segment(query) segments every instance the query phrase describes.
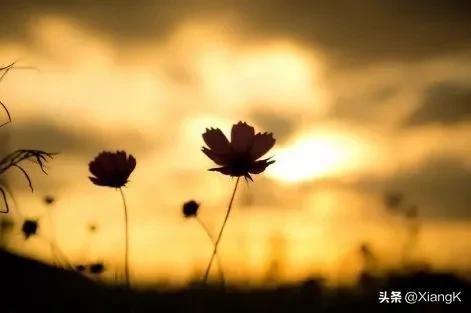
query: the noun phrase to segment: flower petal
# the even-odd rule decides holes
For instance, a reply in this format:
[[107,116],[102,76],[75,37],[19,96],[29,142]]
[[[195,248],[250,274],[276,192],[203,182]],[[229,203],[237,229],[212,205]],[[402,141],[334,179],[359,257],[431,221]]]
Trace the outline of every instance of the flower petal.
[[247,152],[252,146],[255,132],[253,127],[244,122],[240,122],[232,126],[231,137],[231,145],[234,151],[239,152]]
[[93,184],[94,183],[95,185],[102,186],[106,186],[106,183],[101,180],[101,179],[94,177],[89,177],[89,178]]
[[99,177],[106,175],[106,174],[102,165],[101,164],[101,159],[96,158],[95,160],[89,163],[89,170],[94,176]]
[[265,159],[263,160],[257,161],[253,163],[249,170],[249,173],[255,174],[259,174],[263,172],[269,165],[274,163],[275,161],[273,160]]
[[228,140],[221,130],[219,129],[209,128],[211,129],[206,129],[206,131],[202,136],[205,142],[210,149],[217,153],[228,153],[230,150],[230,144]]
[[230,175],[231,177],[233,172],[232,169],[229,167],[223,166],[225,167],[213,168],[209,169],[209,171],[217,171],[225,175]]
[[219,154],[205,147],[203,147],[202,150],[202,152],[218,165],[226,165],[228,161],[227,158],[228,154]]
[[129,173],[128,177],[135,168],[137,164],[137,162],[135,158],[131,155],[129,155],[127,162],[127,170]]
[[261,157],[269,151],[274,145],[276,140],[273,138],[273,134],[271,133],[257,133],[254,137],[253,144],[250,151],[250,154],[253,160],[256,160]]
[[245,178],[248,183],[248,181],[249,179],[252,183],[253,181],[253,179],[249,173],[248,173],[244,175]]

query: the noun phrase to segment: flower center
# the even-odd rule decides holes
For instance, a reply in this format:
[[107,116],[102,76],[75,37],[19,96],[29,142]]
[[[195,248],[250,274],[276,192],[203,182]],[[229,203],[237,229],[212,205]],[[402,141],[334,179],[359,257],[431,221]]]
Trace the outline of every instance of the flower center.
[[249,170],[253,161],[248,153],[235,154],[231,162],[230,166],[234,176],[242,176],[248,173]]

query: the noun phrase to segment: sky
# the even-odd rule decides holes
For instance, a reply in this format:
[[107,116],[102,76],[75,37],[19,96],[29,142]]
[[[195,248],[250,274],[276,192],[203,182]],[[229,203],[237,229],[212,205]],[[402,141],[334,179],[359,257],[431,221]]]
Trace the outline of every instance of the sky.
[[[16,197],[15,218],[40,218],[40,237],[25,241],[12,235],[9,245],[19,252],[51,262],[47,242],[52,237],[73,262],[104,261],[112,277],[122,275],[123,218],[119,192],[90,184],[87,164],[101,151],[123,149],[137,157],[137,167],[125,191],[130,209],[131,249],[131,269],[134,280],[143,283],[162,281],[178,284],[200,276],[211,253],[211,246],[197,221],[182,218],[181,205],[192,198],[201,203],[200,216],[212,233],[217,233],[235,180],[207,170],[213,165],[200,150],[205,127],[220,127],[227,135],[232,125],[241,120],[255,126],[257,131],[273,132],[277,142],[271,152],[276,162],[250,184],[242,183],[219,253],[228,280],[258,283],[273,279],[273,263],[282,264],[275,274],[277,280],[299,280],[311,275],[322,275],[333,281],[351,280],[362,266],[357,251],[361,243],[367,243],[385,266],[396,266],[409,239],[407,221],[384,204],[385,193],[401,193],[403,206],[419,208],[420,230],[412,253],[415,259],[437,268],[470,273],[471,256],[471,192],[471,21],[467,4],[457,1],[105,1],[3,0],[0,27],[0,64],[13,63],[34,68],[12,70],[0,85],[0,99],[7,105],[14,121],[1,129],[2,155],[19,148],[33,148],[60,153],[48,166],[48,176],[29,166],[36,192],[31,193],[20,172],[9,171],[7,181]],[[50,207],[45,207],[42,198],[51,194],[57,201]],[[91,223],[99,228],[93,235],[86,231]]]

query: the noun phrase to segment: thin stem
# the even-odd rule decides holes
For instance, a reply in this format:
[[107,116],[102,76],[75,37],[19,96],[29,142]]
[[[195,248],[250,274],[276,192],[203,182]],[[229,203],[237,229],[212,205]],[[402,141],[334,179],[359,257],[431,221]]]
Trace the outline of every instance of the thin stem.
[[[53,254],[58,256],[58,260],[64,263],[67,270],[68,269],[74,271],[75,269],[73,265],[70,262],[63,251],[56,245],[52,245],[53,250],[54,250]],[[37,239],[41,239],[43,240],[51,246],[51,239],[45,236],[38,235]]]
[[225,217],[217,238],[214,244],[214,249],[207,267],[206,270],[203,281],[205,283],[207,282],[212,264],[216,255],[218,246],[220,241],[221,240],[224,229],[230,214],[232,206],[235,196],[240,178],[241,177],[237,177],[237,178],[231,198],[228,207]]
[[87,257],[88,259],[89,251],[93,249],[92,248],[93,239],[92,239],[94,235],[89,233],[88,233],[86,237],[83,242],[83,246],[82,246],[80,255],[79,260],[81,260],[82,263],[86,263]]
[[58,256],[59,261],[63,262],[69,270],[75,270],[74,266],[71,263],[68,259],[64,252],[61,250],[57,244],[58,243],[53,243],[52,246],[54,250],[54,252],[53,254]]
[[5,205],[5,209],[1,211],[0,212],[1,213],[8,214],[10,209],[9,208],[7,196],[5,191],[1,185],[0,188],[0,192],[3,198],[4,203]]
[[[208,229],[201,219],[197,216],[196,219],[201,226],[204,230],[207,235],[213,246],[214,247],[215,246],[215,242],[213,237]],[[219,254],[216,253],[216,260],[218,264],[218,267],[222,283],[222,284],[224,288],[225,283],[225,279],[224,274],[222,267],[222,264],[220,259]]]
[[128,222],[128,215],[126,201],[123,189],[121,188],[120,187],[120,191],[123,203],[124,210],[125,226],[125,258],[124,262],[125,272],[125,278],[126,286],[129,292],[131,285],[130,287],[129,268],[129,243]]
[[47,217],[49,221],[50,233],[50,241],[49,239],[50,248],[54,265],[56,265],[55,263],[56,259],[59,259],[55,252],[56,252],[55,249],[56,242],[55,237],[54,225],[53,221],[52,216],[49,210],[46,210]]

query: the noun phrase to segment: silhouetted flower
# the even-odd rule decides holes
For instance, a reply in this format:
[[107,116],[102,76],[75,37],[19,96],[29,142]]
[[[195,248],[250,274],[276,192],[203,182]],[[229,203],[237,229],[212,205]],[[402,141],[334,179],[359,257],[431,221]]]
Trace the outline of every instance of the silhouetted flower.
[[101,274],[104,270],[105,268],[103,263],[94,263],[89,266],[89,269],[90,273],[95,274]]
[[192,200],[189,201],[184,203],[183,208],[183,214],[186,218],[195,217],[197,216],[198,208],[199,210],[199,205],[196,201]]
[[90,232],[95,232],[97,230],[97,226],[94,224],[90,224],[88,228]]
[[25,239],[27,239],[31,236],[36,234],[38,229],[38,222],[34,220],[25,220],[22,227],[22,231],[25,237]]
[[268,166],[276,161],[268,159],[258,160],[270,150],[275,144],[275,140],[272,133],[255,133],[254,128],[242,121],[237,124],[233,125],[231,133],[231,141],[229,141],[220,129],[209,128],[202,136],[207,146],[202,148],[203,152],[220,167],[208,169],[211,171],[217,171],[223,174],[238,177],[243,176],[251,180],[251,174],[261,174]]
[[387,192],[384,197],[384,201],[387,208],[391,209],[395,209],[399,207],[402,204],[403,200],[403,196],[401,193],[395,192]]
[[44,202],[48,205],[50,205],[54,203],[55,202],[55,198],[49,195],[48,195],[44,197]]
[[120,188],[126,184],[130,175],[136,166],[136,159],[131,155],[127,156],[126,152],[122,151],[114,152],[101,152],[94,160],[89,163],[89,170],[95,176],[88,178],[95,184],[101,186],[105,186],[117,188]]

